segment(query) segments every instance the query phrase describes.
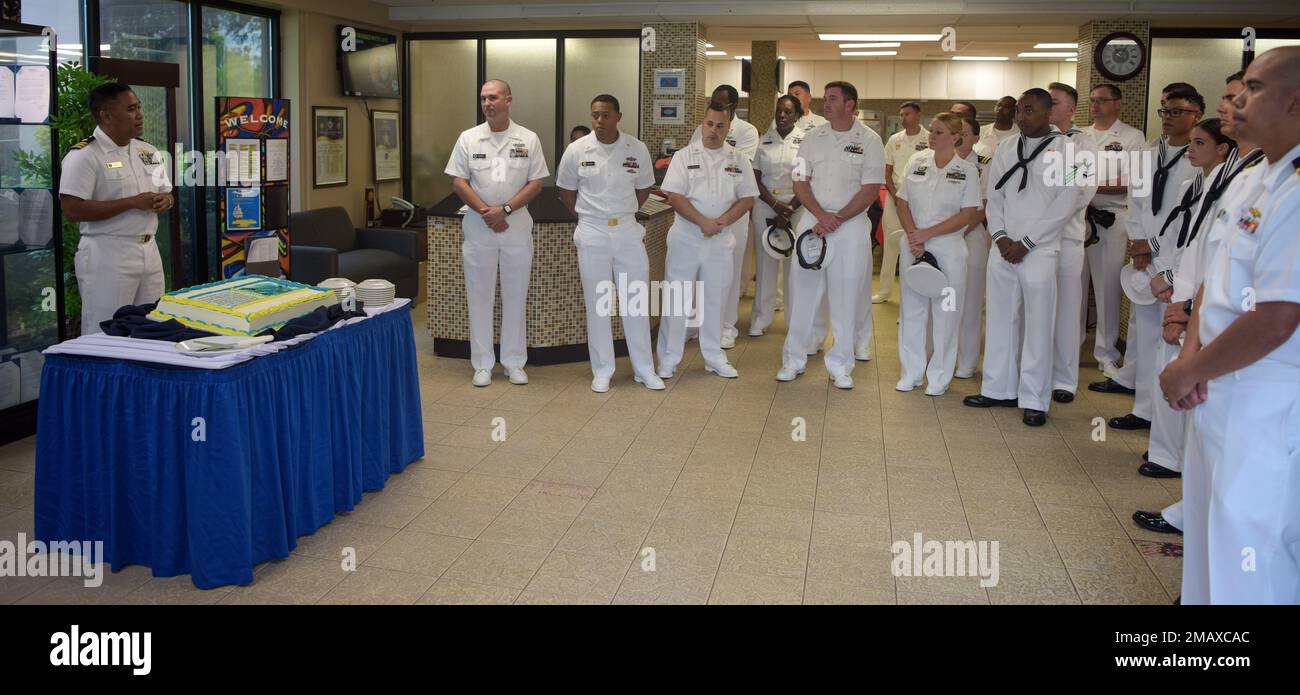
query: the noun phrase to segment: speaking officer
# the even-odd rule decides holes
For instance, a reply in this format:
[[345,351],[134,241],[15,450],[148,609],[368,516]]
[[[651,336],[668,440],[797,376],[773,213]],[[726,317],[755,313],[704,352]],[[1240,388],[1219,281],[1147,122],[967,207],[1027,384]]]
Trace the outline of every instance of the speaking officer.
[[[703,138],[674,154],[661,186],[676,214],[667,238],[668,250],[665,266],[666,289],[689,286],[698,278],[703,287],[703,300],[698,307],[700,349],[705,369],[727,379],[739,376],[721,348],[724,295],[731,281],[735,237],[728,231],[748,215],[758,191],[749,157],[725,141],[730,124],[731,112],[727,105],[714,102],[707,107],[702,127]],[[665,288],[664,312],[670,314],[661,318],[657,346],[660,378],[671,378],[684,353],[686,317],[675,311]]]
[[883,219],[884,251],[877,293],[871,297],[872,303],[884,303],[891,295],[903,237],[902,226],[897,214],[896,195],[903,176],[903,170],[912,156],[928,147],[929,133],[921,125],[921,106],[915,102],[907,102],[900,107],[899,113],[902,129],[892,135],[884,145],[886,186],[888,190],[885,203]]
[[870,272],[867,210],[874,201],[885,178],[883,145],[878,135],[855,118],[858,92],[851,83],[836,81],[825,85],[823,106],[828,122],[807,133],[798,153],[805,167],[801,175],[795,175],[794,189],[806,211],[796,228],[796,237],[807,231],[823,238],[829,249],[830,263],[816,270],[791,263],[793,300],[788,307],[788,330],[783,349],[783,364],[776,377],[780,381],[791,381],[805,370],[815,315],[824,296],[828,295],[834,344],[823,359],[828,373],[836,388],[853,388],[854,342],[858,301],[867,301],[863,286],[870,290],[870,281],[861,274]]
[[1086,299],[1083,295],[1085,266],[1085,211],[1097,191],[1096,143],[1088,136],[1072,125],[1077,103],[1077,92],[1073,87],[1060,83],[1050,83],[1049,89],[1053,102],[1051,114],[1052,125],[1063,133],[1072,146],[1073,156],[1066,159],[1065,184],[1084,188],[1077,200],[1078,210],[1068,220],[1061,237],[1057,260],[1057,295],[1052,377],[1053,399],[1059,403],[1073,402],[1078,385],[1080,348],[1086,334],[1082,312]]
[[[646,200],[654,183],[653,162],[644,143],[618,130],[621,114],[618,99],[609,94],[596,95],[591,104],[593,132],[575,141],[566,150],[559,165],[556,180],[561,200],[579,217],[574,236],[586,308],[589,353],[593,372],[592,391],[604,393],[616,368],[611,317],[600,309],[602,282],[629,285],[626,296],[638,285],[649,291],[649,263],[643,242],[645,230],[636,220],[635,213]],[[665,387],[654,371],[648,312],[632,311],[620,305],[621,317],[635,381],[655,391]]]
[[971,378],[975,373],[981,350],[987,267],[989,255],[990,239],[985,224],[984,202],[987,194],[987,173],[992,157],[977,154],[981,136],[981,127],[974,115],[963,115],[962,120],[962,139],[957,146],[958,155],[976,166],[980,176],[979,185],[981,204],[974,223],[964,231],[964,238],[967,248],[967,263],[965,287],[962,297],[962,306],[959,332],[957,360],[954,373],[954,378]]
[[1260,145],[1269,163],[1259,186],[1234,196],[1235,183],[1226,195],[1233,196],[1216,217],[1210,234],[1221,235],[1210,259],[1181,354],[1159,377],[1164,399],[1174,407],[1193,408],[1194,436],[1189,443],[1184,472],[1185,545],[1182,589],[1185,603],[1300,603],[1300,557],[1295,553],[1300,532],[1300,330],[1300,237],[1294,231],[1300,212],[1300,48],[1284,47],[1264,53],[1249,66],[1233,113],[1235,133]]
[[783,275],[788,285],[789,270],[784,261],[779,261],[763,251],[765,234],[772,224],[785,229],[790,229],[795,212],[801,205],[794,196],[792,174],[795,158],[805,133],[797,124],[802,118],[802,107],[799,100],[790,94],[777,98],[774,120],[775,124],[762,138],[753,164],[759,193],[751,215],[752,244],[755,261],[755,298],[752,307],[749,336],[761,336],[772,323],[777,302],[782,293],[778,275]]
[[[1085,273],[1082,302],[1086,304],[1090,280],[1096,304],[1096,326],[1093,354],[1104,376],[1113,377],[1121,356],[1118,349],[1120,302],[1121,295],[1120,274],[1127,246],[1128,190],[1128,153],[1141,152],[1146,146],[1146,140],[1142,132],[1119,120],[1122,94],[1117,86],[1102,83],[1090,91],[1089,108],[1094,123],[1081,129],[1096,143],[1105,162],[1099,159],[1098,175],[1103,178],[1087,212],[1085,251]],[[1131,393],[1130,389],[1120,387],[1116,392]]]
[[[962,233],[978,219],[981,203],[979,167],[957,155],[956,147],[962,138],[961,119],[945,111],[932,120],[928,149],[917,154],[907,163],[898,193],[898,212],[908,242],[901,254],[903,268],[910,268],[917,258],[927,253],[934,259],[946,283],[944,293],[936,297],[926,296],[909,286],[906,279],[901,283],[899,345],[901,377],[896,386],[898,391],[912,391],[925,378],[928,382],[925,393],[934,397],[945,393],[952,378],[957,356],[958,334],[966,281],[967,249]],[[932,326],[931,340],[927,340],[927,326]],[[927,342],[933,342],[933,351],[928,355]]]
[[137,138],[143,131],[143,115],[137,95],[126,85],[112,82],[93,89],[89,96],[89,107],[97,125],[92,135],[73,146],[63,160],[59,191],[63,214],[71,221],[78,222],[81,236],[74,263],[82,303],[81,326],[82,334],[100,333],[100,322],[110,319],[120,306],[156,302],[164,292],[164,275],[155,237],[159,214],[172,208],[174,200],[166,166],[155,147]]
[[533,251],[532,220],[526,207],[542,189],[542,180],[549,175],[538,136],[510,119],[511,91],[506,81],[489,79],[480,90],[480,103],[486,122],[460,133],[444,173],[452,177],[453,189],[468,208],[463,218],[464,240],[462,250],[469,313],[471,360],[474,386],[489,386],[495,358],[493,347],[493,312],[498,266],[501,272],[502,300],[501,363],[512,384],[526,384],[526,304]]
[[1017,123],[1020,135],[998,147],[989,170],[987,218],[995,247],[990,250],[987,274],[986,339],[981,392],[963,400],[970,407],[1023,407],[1023,422],[1031,427],[1044,425],[1050,401],[1054,316],[1056,305],[1056,263],[1059,240],[1071,216],[1076,213],[1081,187],[1062,185],[1048,176],[1050,165],[1043,153],[1051,151],[1064,162],[1065,137],[1050,128],[1051,95],[1040,87],[1025,91],[1018,102]]
[[[1154,274],[1156,268],[1149,268],[1157,250],[1149,240],[1156,238],[1170,212],[1178,203],[1179,189],[1185,180],[1195,175],[1195,168],[1185,155],[1191,132],[1204,110],[1204,97],[1193,91],[1175,89],[1166,93],[1158,113],[1162,120],[1162,136],[1151,147],[1151,155],[1155,162],[1149,194],[1136,191],[1130,195],[1130,214],[1127,225],[1133,269]],[[1155,379],[1158,374],[1156,359],[1162,332],[1162,309],[1157,303],[1131,306],[1124,363],[1111,379],[1121,386],[1134,389],[1136,393],[1132,412],[1110,419],[1108,425],[1117,429],[1133,430],[1150,428],[1152,413]]]

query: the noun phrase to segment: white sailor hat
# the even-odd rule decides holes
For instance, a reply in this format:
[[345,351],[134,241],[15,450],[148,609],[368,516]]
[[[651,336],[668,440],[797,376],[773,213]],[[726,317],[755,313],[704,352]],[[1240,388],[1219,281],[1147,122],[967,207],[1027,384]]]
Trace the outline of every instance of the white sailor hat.
[[761,241],[763,249],[771,258],[778,261],[790,258],[794,254],[795,237],[790,229],[776,226],[774,218],[769,218]]
[[938,298],[942,296],[945,288],[949,286],[946,276],[939,267],[937,260],[930,251],[925,251],[912,265],[903,272],[902,279],[910,289],[928,298]]
[[827,238],[816,235],[811,228],[799,235],[795,244],[795,256],[801,266],[807,269],[818,270],[826,268],[834,260],[834,249]]
[[1120,278],[1121,286],[1125,294],[1133,304],[1145,306],[1155,303],[1156,299],[1151,290],[1150,283],[1152,275],[1146,270],[1137,270],[1131,261],[1121,269]]

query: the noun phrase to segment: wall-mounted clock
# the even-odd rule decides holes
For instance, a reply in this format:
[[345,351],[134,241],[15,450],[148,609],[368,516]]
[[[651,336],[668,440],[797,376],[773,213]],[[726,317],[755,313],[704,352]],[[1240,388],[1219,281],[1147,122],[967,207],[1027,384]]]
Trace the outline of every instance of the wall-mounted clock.
[[1101,74],[1113,81],[1124,81],[1132,78],[1142,70],[1147,58],[1147,48],[1136,35],[1126,32],[1114,32],[1101,39],[1095,47],[1093,58],[1094,65]]

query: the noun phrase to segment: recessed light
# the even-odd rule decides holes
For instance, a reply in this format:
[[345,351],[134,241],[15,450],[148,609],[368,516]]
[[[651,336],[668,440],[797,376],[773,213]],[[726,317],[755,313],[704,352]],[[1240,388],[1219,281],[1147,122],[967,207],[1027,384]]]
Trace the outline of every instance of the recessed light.
[[712,51],[705,51],[706,56],[723,56],[727,55],[726,51],[718,50]]
[[1009,57],[1001,56],[954,56],[951,60],[960,61],[1007,61]]
[[890,42],[897,41],[937,41],[942,38],[942,34],[819,34],[820,40],[827,41],[886,41]]
[[1077,57],[1077,52],[1034,52],[1022,52],[1018,54],[1018,57],[1025,58],[1062,58]]
[[1064,61],[1066,62],[1078,62],[1078,57],[1073,57],[1075,58],[1068,58]]
[[737,60],[751,60],[752,57],[748,55],[738,55],[733,57]]
[[840,56],[851,57],[876,56],[896,56],[898,51],[888,50],[882,51],[841,51]]
[[715,47],[714,44],[707,42],[705,44],[706,49],[707,48],[713,48]]
[[1035,49],[1078,49],[1078,43],[1039,43],[1034,46]]
[[897,48],[901,47],[901,43],[897,42],[873,42],[869,43],[843,43],[839,45],[839,49],[868,49],[891,48]]

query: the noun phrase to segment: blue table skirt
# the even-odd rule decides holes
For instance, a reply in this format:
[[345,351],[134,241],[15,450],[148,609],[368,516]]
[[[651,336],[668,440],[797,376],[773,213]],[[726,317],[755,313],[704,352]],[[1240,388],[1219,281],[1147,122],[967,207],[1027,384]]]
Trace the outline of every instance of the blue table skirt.
[[155,577],[189,573],[200,588],[251,583],[255,564],[289,555],[299,536],[314,532],[341,511],[352,511],[364,492],[382,488],[389,474],[424,456],[421,403],[410,309],[392,311],[321,335],[298,346],[217,372],[109,359],[48,355],[44,365],[39,403],[35,485],[35,530],[39,540],[101,540],[113,572],[128,564],[151,566]]

